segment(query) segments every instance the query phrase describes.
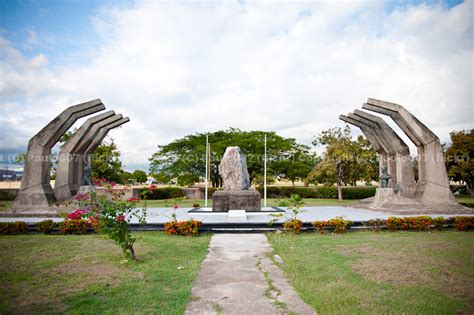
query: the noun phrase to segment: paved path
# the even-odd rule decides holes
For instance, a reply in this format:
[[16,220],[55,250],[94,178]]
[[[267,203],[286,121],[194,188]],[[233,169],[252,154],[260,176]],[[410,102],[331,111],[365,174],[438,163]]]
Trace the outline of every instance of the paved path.
[[192,290],[193,300],[187,305],[185,314],[286,314],[290,313],[303,314],[317,314],[314,310],[302,301],[294,290],[284,277],[283,272],[271,262],[267,255],[272,250],[264,234],[214,234],[211,240],[209,253],[201,268],[196,282]]

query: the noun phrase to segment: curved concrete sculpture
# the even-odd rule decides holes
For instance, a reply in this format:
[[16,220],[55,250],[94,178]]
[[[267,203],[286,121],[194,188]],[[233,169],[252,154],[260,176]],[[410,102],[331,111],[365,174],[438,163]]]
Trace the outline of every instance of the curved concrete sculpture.
[[75,195],[77,191],[82,184],[84,175],[84,167],[88,164],[86,152],[87,148],[95,141],[99,138],[99,134],[101,129],[105,127],[113,124],[119,121],[123,118],[121,114],[116,114],[97,123],[92,126],[84,136],[82,140],[74,151],[72,152],[74,156],[74,176],[71,194]]
[[382,173],[382,168],[387,166],[387,153],[383,147],[374,133],[367,126],[362,123],[358,122],[358,121],[344,115],[339,115],[339,119],[345,122],[360,128],[362,132],[367,139],[375,149],[379,156],[379,177]]
[[65,110],[47,125],[29,141],[27,154],[24,167],[24,172],[19,192],[12,206],[12,210],[25,209],[31,207],[47,207],[56,200],[54,192],[50,184],[50,178],[51,160],[50,162],[51,149],[59,140],[62,135],[80,118],[105,109],[100,99],[97,99],[92,101],[72,106]]
[[[395,191],[403,197],[412,198],[414,197],[416,185],[414,177],[413,167],[408,146],[382,118],[356,109],[353,114],[369,121],[374,125],[377,126],[377,130],[381,132],[390,143],[395,150],[396,176],[396,184]],[[393,174],[389,174],[393,177]]]
[[77,149],[81,142],[93,126],[95,124],[114,115],[114,111],[109,111],[102,114],[89,118],[71,137],[62,147],[59,153],[54,191],[57,200],[60,201],[69,200],[72,196],[74,181],[74,158],[73,154]]
[[363,118],[352,113],[350,113],[346,116],[357,122],[364,125],[367,129],[371,130],[374,135],[386,153],[387,167],[388,173],[392,176],[392,180],[389,183],[389,188],[396,188],[398,182],[397,179],[397,172],[396,155],[396,151],[394,147],[387,140],[385,136],[377,127],[377,126],[371,123],[367,120]]
[[362,108],[386,115],[391,117],[395,122],[417,147],[418,151],[419,169],[419,180],[416,186],[415,198],[425,205],[458,205],[449,187],[449,183],[442,150],[439,138],[427,127],[402,106],[398,104],[383,101],[369,98]]

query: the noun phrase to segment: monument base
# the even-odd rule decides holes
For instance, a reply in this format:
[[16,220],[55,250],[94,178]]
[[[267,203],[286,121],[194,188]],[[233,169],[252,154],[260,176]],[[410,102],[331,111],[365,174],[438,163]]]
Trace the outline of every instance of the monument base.
[[92,185],[83,185],[81,186],[80,186],[77,192],[77,195],[90,193],[91,192],[96,192],[96,187]]
[[32,207],[47,207],[55,203],[56,201],[55,195],[53,190],[49,184],[40,184],[28,188],[19,190],[17,196],[12,205],[12,208],[19,208],[17,209]]
[[261,198],[260,193],[254,190],[229,190],[225,191],[216,191],[212,196],[213,203],[212,210],[214,212],[227,212],[231,210],[261,211]]

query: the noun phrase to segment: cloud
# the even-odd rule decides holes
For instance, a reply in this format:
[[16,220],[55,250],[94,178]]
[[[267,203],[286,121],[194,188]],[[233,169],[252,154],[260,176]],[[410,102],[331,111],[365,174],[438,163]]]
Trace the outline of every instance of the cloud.
[[[343,125],[337,116],[359,107],[369,96],[403,104],[445,141],[449,139],[449,131],[471,127],[474,120],[472,90],[473,86],[472,0],[449,9],[441,5],[416,5],[385,12],[383,4],[376,1],[295,3],[236,2],[214,3],[172,3],[143,1],[129,7],[107,7],[90,19],[101,38],[100,44],[86,49],[96,52],[86,63],[77,63],[73,56],[61,67],[53,67],[45,55],[40,53],[28,59],[8,41],[0,38],[0,103],[2,116],[18,134],[8,143],[8,147],[25,146],[30,137],[65,107],[91,99],[100,97],[107,107],[130,117],[132,121],[112,133],[125,157],[125,165],[145,164],[158,145],[194,132],[214,131],[232,126],[247,130],[254,129],[273,130],[308,144],[314,135],[327,128]],[[6,134],[2,123],[2,137]]]

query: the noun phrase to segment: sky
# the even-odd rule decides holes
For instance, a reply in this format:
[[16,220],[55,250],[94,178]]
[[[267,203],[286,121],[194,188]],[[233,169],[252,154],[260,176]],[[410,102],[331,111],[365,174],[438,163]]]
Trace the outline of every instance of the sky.
[[[148,169],[148,159],[160,146],[191,133],[215,131],[235,127],[244,130],[269,130],[309,145],[318,133],[331,127],[345,127],[337,117],[358,108],[370,97],[401,104],[434,131],[444,143],[449,141],[449,131],[474,128],[474,106],[473,1],[184,1],[0,0],[0,162],[7,162],[14,154],[26,152],[28,140],[68,106],[100,98],[107,108],[130,118],[131,122],[109,133],[118,144],[126,170]],[[416,154],[411,142],[389,118],[384,117]],[[354,136],[360,134],[359,129],[352,127]],[[75,123],[78,128],[85,118]]]

